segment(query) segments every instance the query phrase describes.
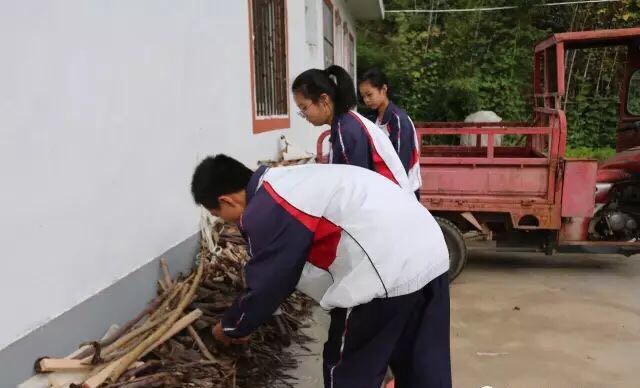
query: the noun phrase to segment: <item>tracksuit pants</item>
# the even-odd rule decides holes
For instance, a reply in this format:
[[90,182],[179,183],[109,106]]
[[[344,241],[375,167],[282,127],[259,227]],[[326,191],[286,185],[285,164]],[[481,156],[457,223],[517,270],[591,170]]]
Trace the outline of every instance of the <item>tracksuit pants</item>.
[[432,281],[419,291],[403,296],[381,299],[375,299],[368,303],[348,309],[336,308],[330,311],[331,319],[328,340],[325,344],[323,355],[323,367],[325,388],[380,388],[388,367],[393,371],[396,388],[451,388],[449,284],[447,272]]

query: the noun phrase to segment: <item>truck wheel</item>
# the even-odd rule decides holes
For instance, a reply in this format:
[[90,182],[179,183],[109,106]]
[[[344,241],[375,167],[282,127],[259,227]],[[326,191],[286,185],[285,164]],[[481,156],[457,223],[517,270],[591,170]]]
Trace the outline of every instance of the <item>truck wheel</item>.
[[434,217],[442,230],[449,253],[450,267],[448,274],[450,283],[462,272],[467,260],[467,248],[462,233],[455,224],[448,220],[440,217]]

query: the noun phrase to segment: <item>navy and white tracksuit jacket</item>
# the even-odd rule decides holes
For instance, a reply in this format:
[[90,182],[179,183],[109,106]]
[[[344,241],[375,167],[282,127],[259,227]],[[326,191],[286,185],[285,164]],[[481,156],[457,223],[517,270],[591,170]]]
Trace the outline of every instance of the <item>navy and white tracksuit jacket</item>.
[[331,133],[329,139],[331,147],[328,161],[332,164],[347,164],[362,167],[379,173],[408,191],[413,192],[405,170],[399,157],[394,147],[383,130],[368,119],[353,110],[339,116],[335,117],[331,125]]
[[[245,267],[246,288],[223,317],[222,324],[225,334],[231,337],[247,336],[269,319],[279,306],[296,288],[316,300],[323,308],[332,310],[330,339],[325,346],[324,363],[325,387],[379,387],[388,365],[393,365],[393,350],[402,348],[397,357],[417,357],[422,364],[410,367],[414,361],[403,359],[393,373],[406,377],[406,381],[421,381],[419,385],[405,385],[409,387],[431,387],[422,383],[427,377],[415,374],[428,369],[435,387],[447,387],[451,385],[435,385],[439,381],[450,381],[448,288],[447,273],[449,262],[447,247],[439,226],[427,210],[404,190],[379,174],[349,165],[305,165],[270,169],[262,167],[255,172],[246,188],[247,206],[240,221],[240,228],[248,244],[250,258]],[[423,321],[437,322],[441,330],[421,327]],[[366,325],[366,330],[355,330],[348,334],[347,325]],[[425,343],[424,353],[410,351],[416,343]],[[376,320],[368,317],[372,309],[381,311]],[[371,350],[364,353],[353,350],[366,345]]]
[[376,120],[376,124],[388,134],[389,138],[401,161],[408,176],[410,186],[413,191],[419,190],[422,184],[422,178],[420,172],[420,167],[419,158],[420,154],[419,143],[414,125],[407,113],[392,102],[390,102],[381,120]]

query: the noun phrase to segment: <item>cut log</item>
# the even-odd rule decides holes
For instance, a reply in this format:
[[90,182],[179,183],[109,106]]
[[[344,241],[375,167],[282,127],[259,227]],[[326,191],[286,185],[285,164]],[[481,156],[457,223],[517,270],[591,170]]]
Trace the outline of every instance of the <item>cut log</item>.
[[77,371],[90,370],[92,366],[83,362],[82,360],[63,359],[49,358],[42,358],[36,365],[36,372],[39,373],[51,372],[70,371]]

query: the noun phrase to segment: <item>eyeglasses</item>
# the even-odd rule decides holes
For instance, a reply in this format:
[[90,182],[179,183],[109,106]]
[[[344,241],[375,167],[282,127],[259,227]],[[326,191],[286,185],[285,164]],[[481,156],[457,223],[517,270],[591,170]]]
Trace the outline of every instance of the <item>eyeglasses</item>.
[[311,105],[312,104],[308,105],[303,109],[302,109],[297,112],[298,116],[299,116],[304,119],[307,119],[307,115],[306,112],[309,108]]

